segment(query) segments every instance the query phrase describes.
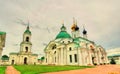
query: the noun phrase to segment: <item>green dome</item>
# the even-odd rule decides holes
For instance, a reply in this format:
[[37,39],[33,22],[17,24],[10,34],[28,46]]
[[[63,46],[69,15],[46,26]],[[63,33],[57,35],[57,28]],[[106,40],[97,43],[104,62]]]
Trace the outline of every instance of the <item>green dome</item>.
[[71,38],[71,36],[65,31],[61,31],[56,37],[56,39],[61,38]]
[[31,34],[31,32],[28,28],[24,33]]

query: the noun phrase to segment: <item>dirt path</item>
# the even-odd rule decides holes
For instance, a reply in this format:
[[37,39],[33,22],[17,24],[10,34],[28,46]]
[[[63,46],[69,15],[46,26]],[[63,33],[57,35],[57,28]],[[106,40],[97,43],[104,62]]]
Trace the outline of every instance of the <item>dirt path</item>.
[[47,74],[120,74],[120,65],[101,65],[103,66],[98,66],[94,68],[90,68],[78,70],[64,71],[58,72],[44,73]]
[[5,72],[5,74],[20,74],[20,72],[16,70],[13,66],[7,66],[7,68]]

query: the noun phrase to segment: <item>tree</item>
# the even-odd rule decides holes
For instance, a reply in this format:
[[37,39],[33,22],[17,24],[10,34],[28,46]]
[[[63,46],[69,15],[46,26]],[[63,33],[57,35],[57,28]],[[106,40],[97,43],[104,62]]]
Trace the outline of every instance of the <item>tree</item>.
[[46,58],[44,57],[45,56],[41,57],[41,61],[42,61]]
[[1,59],[4,61],[7,60],[9,60],[9,57],[7,55],[3,55]]
[[116,64],[115,60],[112,58],[110,62],[110,64]]

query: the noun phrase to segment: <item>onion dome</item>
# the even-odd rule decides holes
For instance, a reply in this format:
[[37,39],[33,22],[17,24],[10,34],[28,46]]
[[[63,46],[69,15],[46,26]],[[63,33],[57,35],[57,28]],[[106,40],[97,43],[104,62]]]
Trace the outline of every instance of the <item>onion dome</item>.
[[77,21],[75,21],[74,17],[73,19],[73,23],[72,28],[71,26],[72,31],[78,31],[79,29],[79,27],[77,25]]
[[84,35],[88,33],[87,32],[84,28],[83,33]]
[[76,25],[75,31],[78,31],[79,29],[80,28]]
[[76,25],[74,23],[71,28],[73,32],[74,30],[75,32]]

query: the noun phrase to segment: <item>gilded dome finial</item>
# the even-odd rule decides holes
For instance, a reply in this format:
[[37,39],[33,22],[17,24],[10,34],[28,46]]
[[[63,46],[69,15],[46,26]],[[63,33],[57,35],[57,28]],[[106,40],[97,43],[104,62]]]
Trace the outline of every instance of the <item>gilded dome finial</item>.
[[74,16],[73,18],[73,23],[72,28],[71,26],[72,31],[78,31],[79,29],[79,27],[77,25],[77,20],[75,20]]

